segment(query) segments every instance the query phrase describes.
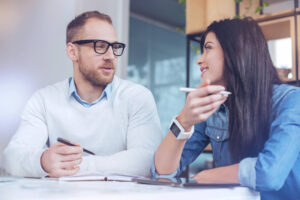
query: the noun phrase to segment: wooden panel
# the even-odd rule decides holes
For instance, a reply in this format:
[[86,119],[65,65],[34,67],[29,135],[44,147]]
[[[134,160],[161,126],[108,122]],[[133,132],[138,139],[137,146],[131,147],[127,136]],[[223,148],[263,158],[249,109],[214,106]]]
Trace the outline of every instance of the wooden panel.
[[233,18],[235,15],[235,2],[232,0],[207,0],[206,8],[207,24],[208,25],[214,21],[217,20],[217,21],[222,19],[229,18]]
[[235,16],[235,2],[232,0],[187,0],[186,3],[186,34],[200,33],[201,32],[205,30],[210,23],[216,20],[218,20],[226,18],[231,18]]
[[212,153],[212,147],[210,142],[203,151],[204,152],[208,153]]
[[189,34],[198,33],[206,29],[207,25],[206,20],[206,0],[187,0],[186,3],[186,34]]
[[[295,42],[295,32],[294,21],[294,17],[286,17],[284,18],[271,20],[269,21],[259,23],[260,27],[261,27],[265,37],[267,41],[272,40],[286,38],[290,37],[292,42],[292,78],[288,79],[281,76],[282,81],[294,81],[296,77],[296,67],[295,69],[296,63],[296,58],[295,47],[296,49]],[[284,69],[278,69],[279,75],[283,74]]]
[[265,21],[274,20],[279,18],[292,16],[294,11],[292,10],[287,10],[283,11],[277,12],[261,15],[260,15],[257,17],[255,17],[255,20],[259,22]]
[[266,39],[267,40],[271,40],[289,37],[291,36],[291,17],[287,17],[289,18],[285,18],[263,22],[259,23],[260,27],[261,27]]

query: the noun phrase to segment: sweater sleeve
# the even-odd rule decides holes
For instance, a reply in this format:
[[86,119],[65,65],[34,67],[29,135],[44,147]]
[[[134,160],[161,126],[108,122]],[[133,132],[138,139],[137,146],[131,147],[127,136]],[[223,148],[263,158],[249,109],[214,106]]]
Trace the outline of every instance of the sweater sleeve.
[[127,102],[128,110],[128,118],[129,122],[127,132],[127,149],[109,156],[89,156],[83,157],[83,160],[80,166],[81,171],[96,171],[104,173],[120,173],[130,175],[134,175],[149,176],[149,174],[155,150],[162,140],[162,133],[156,107],[153,96],[149,90],[143,89],[144,90],[131,91],[130,97]]
[[21,122],[19,127],[17,131],[6,148],[3,153],[3,167],[6,172],[12,175],[16,176],[37,177],[42,177],[48,174],[42,169],[40,159],[42,154],[46,148],[46,144],[48,137],[47,129],[45,120],[44,115],[44,108],[43,101],[39,93],[37,93],[31,97],[26,106],[21,117]]

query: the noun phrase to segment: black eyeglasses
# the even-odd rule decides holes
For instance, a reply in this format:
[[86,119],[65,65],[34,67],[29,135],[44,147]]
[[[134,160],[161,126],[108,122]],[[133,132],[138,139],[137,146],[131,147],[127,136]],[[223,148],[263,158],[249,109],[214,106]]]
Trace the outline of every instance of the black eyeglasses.
[[89,43],[93,43],[94,45],[94,51],[99,54],[105,54],[111,45],[113,52],[113,54],[116,56],[120,56],[122,55],[126,45],[123,43],[113,42],[115,43],[110,43],[106,41],[102,40],[80,40],[72,42],[74,44],[80,44],[78,45]]

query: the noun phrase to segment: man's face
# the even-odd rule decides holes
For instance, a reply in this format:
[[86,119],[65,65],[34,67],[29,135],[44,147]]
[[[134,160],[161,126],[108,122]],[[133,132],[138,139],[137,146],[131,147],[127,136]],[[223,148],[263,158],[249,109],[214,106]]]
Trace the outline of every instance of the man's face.
[[[94,43],[88,43],[81,45],[76,45],[78,48],[78,68],[77,72],[79,72],[81,77],[95,86],[99,87],[103,87],[112,82],[115,72],[116,68],[117,58],[113,53],[111,46],[105,54],[97,54],[94,50]],[[95,39],[104,40],[111,43],[117,42],[117,35],[112,25],[104,21],[94,18],[90,18],[86,23],[80,31],[78,35],[74,40],[93,40]]]

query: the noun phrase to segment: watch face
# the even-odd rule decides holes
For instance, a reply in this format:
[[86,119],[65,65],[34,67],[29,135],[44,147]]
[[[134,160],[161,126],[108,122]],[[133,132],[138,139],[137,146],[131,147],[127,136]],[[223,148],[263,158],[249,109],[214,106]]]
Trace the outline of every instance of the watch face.
[[176,137],[179,135],[180,131],[180,130],[177,125],[173,122],[170,128],[170,129],[175,136]]

